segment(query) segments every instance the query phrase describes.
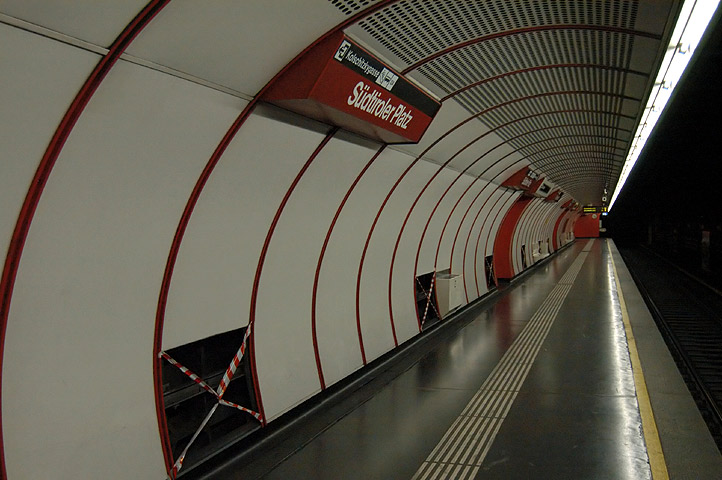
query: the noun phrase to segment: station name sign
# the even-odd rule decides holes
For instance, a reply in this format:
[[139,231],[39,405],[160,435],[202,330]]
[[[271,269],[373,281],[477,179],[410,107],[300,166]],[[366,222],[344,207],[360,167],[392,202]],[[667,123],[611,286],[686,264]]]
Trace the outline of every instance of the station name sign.
[[560,189],[556,189],[550,193],[549,194],[546,198],[545,201],[550,202],[559,202],[563,195],[563,193]]
[[539,174],[532,171],[529,167],[525,167],[510,176],[506,181],[502,182],[502,186],[515,190],[520,190],[529,195],[542,196],[542,195],[536,192],[543,183],[544,177],[540,178]]
[[341,33],[331,37],[310,50],[270,86],[262,99],[295,112],[337,126],[385,143],[414,143],[419,141],[440,108],[439,102],[352,40]]

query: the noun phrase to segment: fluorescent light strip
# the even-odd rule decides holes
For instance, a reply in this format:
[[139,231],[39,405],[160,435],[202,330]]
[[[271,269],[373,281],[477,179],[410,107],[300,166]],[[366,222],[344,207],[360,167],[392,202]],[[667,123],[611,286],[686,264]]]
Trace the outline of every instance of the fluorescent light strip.
[[635,136],[607,210],[610,211],[653,130],[693,54],[713,15],[720,0],[686,0],[684,4],[656,79],[653,90],[646,105],[644,114],[636,131]]

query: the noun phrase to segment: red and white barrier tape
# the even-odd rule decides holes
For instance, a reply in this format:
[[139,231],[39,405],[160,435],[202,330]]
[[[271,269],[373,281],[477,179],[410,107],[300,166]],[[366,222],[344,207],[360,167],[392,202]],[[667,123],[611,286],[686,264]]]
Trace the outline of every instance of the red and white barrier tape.
[[251,325],[249,324],[246,330],[241,346],[231,361],[220,383],[216,392],[219,399],[222,398],[240,363],[240,361],[245,352],[247,339],[248,339],[251,329]]
[[428,314],[429,306],[431,306],[436,313],[439,319],[441,319],[441,316],[435,306],[431,299],[435,281],[436,272],[434,272],[431,280],[430,287],[428,292],[426,291],[421,283],[417,278],[417,282],[423,291],[427,301],[424,312],[422,323],[423,324],[426,320]]
[[246,349],[246,342],[248,338],[250,330],[250,325],[249,325],[244,336],[241,346],[231,361],[217,389],[215,390],[209,386],[206,382],[197,375],[174,359],[164,351],[159,352],[158,356],[165,359],[171,364],[178,368],[193,381],[209,393],[215,396],[219,402],[212,407],[174,464],[168,477],[169,480],[174,480],[182,466],[185,458],[189,449],[200,433],[207,424],[219,405],[227,406],[248,413],[262,423],[262,417],[260,413],[226,400],[222,398],[239,365]]
[[211,409],[202,422],[200,426],[196,431],[176,461],[172,468],[170,476],[166,477],[172,480],[176,478],[178,472],[182,467],[183,462],[188,451],[190,447],[196,439],[202,430],[206,425],[212,416],[215,412],[219,404],[215,404]]
[[203,380],[200,377],[178,362],[165,352],[161,351],[159,357],[166,359],[170,363],[178,368],[186,375],[205,390],[215,395],[215,390],[211,387]]
[[251,415],[255,418],[260,422],[261,421],[261,417],[260,413],[251,410],[247,408],[226,400],[224,399],[219,399],[219,404],[235,408],[247,413]]

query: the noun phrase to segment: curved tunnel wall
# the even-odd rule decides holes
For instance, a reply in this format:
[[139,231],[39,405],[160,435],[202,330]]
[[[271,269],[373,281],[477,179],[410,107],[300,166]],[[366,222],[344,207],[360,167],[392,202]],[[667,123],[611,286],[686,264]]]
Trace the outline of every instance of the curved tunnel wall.
[[[522,271],[521,245],[526,245],[528,267],[550,252],[538,246],[550,239],[551,251],[570,241],[575,214],[538,198],[530,201],[500,252],[496,249],[499,227],[521,194],[499,185],[529,161],[455,102],[446,102],[419,145],[385,146],[255,101],[258,91],[320,33],[342,27],[350,20],[324,2],[304,2],[303,10],[286,4],[219,2],[219,9],[206,9],[192,2],[150,2],[156,10],[98,81],[60,147],[43,189],[36,186],[36,171],[79,92],[145,4],[128,0],[102,10],[80,1],[60,13],[37,8],[33,2],[4,2],[0,30],[3,90],[0,249],[13,253],[13,232],[26,226],[27,236],[19,247],[15,275],[5,262],[2,375],[2,451],[7,478],[85,478],[102,471],[109,477],[162,478],[170,465],[159,432],[154,387],[155,337],[163,350],[253,323],[252,348],[258,399],[266,423],[420,333],[414,302],[414,276],[448,268],[462,274],[466,302],[488,293],[484,271],[485,256],[508,254],[514,276]],[[267,28],[268,23],[291,13],[301,18],[283,31]],[[23,214],[28,191],[38,193],[35,215]],[[236,37],[215,37],[200,28],[205,21]],[[169,274],[168,265],[175,244],[178,250]],[[160,293],[167,280],[167,299]]]

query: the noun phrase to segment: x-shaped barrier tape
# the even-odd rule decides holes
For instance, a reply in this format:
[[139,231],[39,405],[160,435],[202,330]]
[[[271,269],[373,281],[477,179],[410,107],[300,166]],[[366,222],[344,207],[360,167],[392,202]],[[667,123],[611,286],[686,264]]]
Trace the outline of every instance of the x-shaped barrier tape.
[[206,425],[212,416],[215,412],[219,404],[215,404],[206,416],[202,422],[200,426],[196,431],[174,464],[172,469],[170,479],[175,479],[178,473],[181,468],[186,455],[190,447],[196,439],[202,430]]
[[202,379],[187,368],[179,363],[171,357],[165,352],[160,352],[160,356],[165,359],[171,364],[177,367],[186,375],[205,390],[215,395],[215,391]]
[[222,397],[235,373],[246,350],[246,343],[251,329],[250,323],[246,330],[241,346],[231,361],[217,389],[215,390],[209,386],[206,382],[197,375],[174,359],[164,351],[159,352],[159,357],[165,359],[171,364],[175,366],[202,388],[216,397],[218,401],[212,408],[202,422],[174,464],[170,473],[168,479],[174,480],[182,466],[183,462],[188,451],[191,446],[210,419],[216,410],[219,404],[237,409],[247,413],[256,418],[259,422],[263,420],[260,413],[254,411],[223,399]]
[[431,300],[431,296],[433,291],[436,274],[436,272],[434,272],[431,280],[430,287],[428,292],[426,291],[421,283],[417,277],[417,282],[426,296],[427,301],[422,321],[422,325],[425,322],[428,314],[429,306],[431,306],[436,313],[440,320],[441,316],[435,306]]
[[247,328],[241,345],[237,352],[234,356],[221,381],[216,392],[219,399],[223,397],[228,385],[235,374],[236,371],[245,352],[247,339],[251,330],[251,325],[249,324]]

